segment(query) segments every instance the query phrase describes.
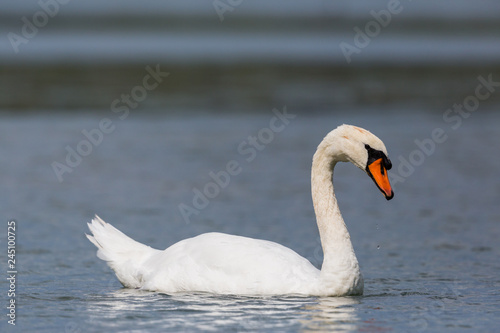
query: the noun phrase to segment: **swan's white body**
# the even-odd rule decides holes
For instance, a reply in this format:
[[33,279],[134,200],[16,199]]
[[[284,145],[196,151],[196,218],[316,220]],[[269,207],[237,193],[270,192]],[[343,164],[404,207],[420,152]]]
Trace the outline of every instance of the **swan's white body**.
[[[96,216],[89,225],[92,235],[87,235],[90,241],[98,247],[98,257],[106,261],[115,272],[117,277],[125,287],[170,293],[177,292],[196,291],[223,294],[260,295],[295,294],[330,296],[358,295],[363,293],[363,280],[347,229],[342,218],[334,193],[332,179],[334,165],[340,161],[349,161],[366,171],[371,152],[366,146],[378,153],[382,153],[388,161],[385,147],[379,139],[369,132],[358,127],[343,125],[329,133],[318,147],[313,159],[312,174],[312,196],[324,254],[324,259],[321,271],[316,268],[307,260],[292,250],[274,242],[218,233],[209,233],[180,241],[163,251],[154,249],[133,240]],[[392,198],[392,191],[376,182],[388,199]]]

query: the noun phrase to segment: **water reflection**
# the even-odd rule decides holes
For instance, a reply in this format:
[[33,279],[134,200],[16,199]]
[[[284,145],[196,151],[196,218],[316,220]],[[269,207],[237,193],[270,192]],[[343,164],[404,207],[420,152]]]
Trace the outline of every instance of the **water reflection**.
[[321,298],[298,296],[256,296],[216,295],[201,293],[179,293],[168,295],[129,289],[121,289],[110,293],[97,296],[88,302],[87,310],[89,318],[88,323],[101,328],[105,327],[116,329],[129,328],[129,324],[140,325],[141,329],[188,329],[203,330],[215,327],[227,329],[260,330],[286,328],[293,328],[306,331],[337,331],[354,330],[358,328],[359,320],[355,306],[360,303],[359,298],[345,297],[325,297]]
[[358,329],[359,319],[357,315],[355,306],[361,302],[358,297],[322,297],[322,298],[318,298],[316,303],[305,306],[305,318],[301,320],[304,332],[319,331],[352,331]]

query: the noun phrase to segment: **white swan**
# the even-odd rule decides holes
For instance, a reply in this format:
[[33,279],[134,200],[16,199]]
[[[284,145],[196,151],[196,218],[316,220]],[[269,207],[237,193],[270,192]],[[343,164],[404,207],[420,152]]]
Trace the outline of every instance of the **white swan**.
[[392,167],[383,142],[368,131],[354,126],[342,125],[329,133],[319,145],[313,158],[312,169],[312,195],[324,256],[321,272],[307,260],[292,250],[274,242],[218,233],[209,233],[180,241],[163,251],[154,249],[133,240],[97,216],[88,225],[93,235],[87,235],[88,239],[98,247],[97,256],[108,263],[121,283],[126,287],[167,293],[196,291],[223,294],[261,295],[296,294],[332,296],[359,295],[363,293],[363,280],[350,238],[335,198],[332,180],[333,170],[337,162],[350,162],[367,172],[388,200],[394,196],[388,179],[387,170]]

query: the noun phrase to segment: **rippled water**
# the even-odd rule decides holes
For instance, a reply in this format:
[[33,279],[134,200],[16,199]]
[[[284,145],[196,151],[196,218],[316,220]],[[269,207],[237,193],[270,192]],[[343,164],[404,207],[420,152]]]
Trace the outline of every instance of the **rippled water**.
[[[246,331],[462,331],[486,332],[497,330],[500,316],[500,245],[500,210],[498,203],[500,184],[497,172],[500,168],[498,114],[482,109],[463,121],[462,126],[454,130],[442,120],[442,113],[370,110],[312,116],[289,107],[287,111],[298,116],[248,163],[237,151],[238,144],[268,125],[273,113],[232,116],[225,115],[188,114],[175,116],[133,115],[121,122],[114,113],[42,116],[3,116],[0,124],[1,160],[1,180],[0,207],[5,225],[0,229],[1,245],[5,247],[7,219],[15,218],[18,225],[18,289],[17,330],[43,332],[85,332]],[[394,165],[393,176],[398,175],[398,167],[417,147],[414,141],[428,139],[435,128],[442,128],[448,137],[402,181],[394,182],[395,198],[387,203],[368,177],[351,165],[340,164],[335,171],[335,188],[365,279],[365,296],[333,298],[288,296],[270,297],[223,296],[194,293],[168,295],[123,289],[107,266],[95,256],[95,247],[85,238],[86,224],[95,213],[137,240],[157,248],[164,248],[181,239],[212,230],[272,240],[292,248],[319,267],[322,257],[310,196],[310,167],[313,150],[327,132],[343,122],[368,128],[385,141]],[[187,223],[179,213],[178,204],[192,201],[192,188],[202,188],[210,179],[208,172],[222,170],[231,159],[240,160],[243,170],[208,206]],[[59,182],[51,166],[54,161],[65,162],[66,146],[75,147],[85,138],[80,131],[95,128],[103,117],[110,117],[115,127],[88,156]],[[10,328],[3,313],[1,322],[2,332]],[[0,284],[2,296],[8,288],[3,278]]]

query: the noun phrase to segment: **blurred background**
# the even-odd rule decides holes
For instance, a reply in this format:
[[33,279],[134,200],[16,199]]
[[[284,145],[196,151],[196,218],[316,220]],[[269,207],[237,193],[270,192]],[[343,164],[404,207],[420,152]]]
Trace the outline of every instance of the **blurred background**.
[[[426,111],[441,111],[467,95],[475,87],[477,75],[498,72],[500,57],[500,2],[483,0],[472,2],[464,0],[420,1],[306,1],[224,1],[170,1],[152,0],[145,3],[134,1],[39,1],[3,1],[0,7],[0,107],[3,113],[109,112],[111,101],[138,84],[144,75],[145,66],[158,64],[172,76],[143,101],[137,111],[169,113],[184,111],[223,112],[255,112],[286,104],[305,112],[328,112],[374,106],[395,107],[410,105]],[[347,62],[341,43],[360,46]],[[393,12],[389,19],[380,14],[383,24],[376,26],[367,23],[375,21],[373,12]],[[364,32],[367,24],[369,40],[361,38],[355,45],[356,27]],[[496,94],[488,103],[498,103],[500,94]],[[26,21],[35,26],[35,33]]]

